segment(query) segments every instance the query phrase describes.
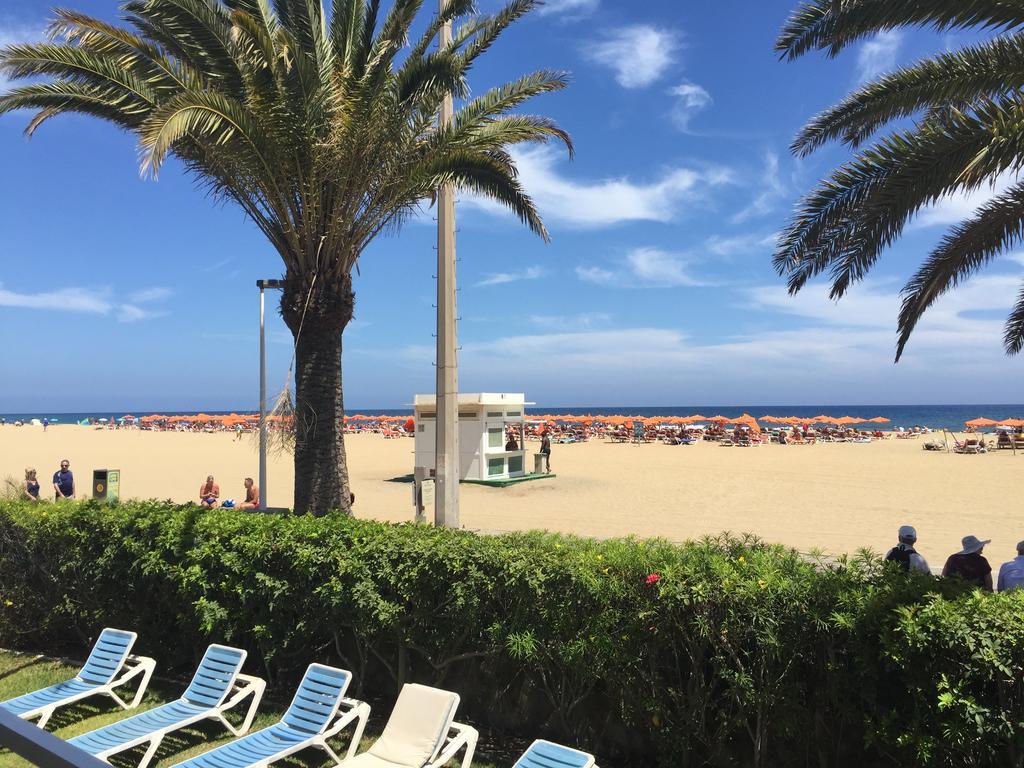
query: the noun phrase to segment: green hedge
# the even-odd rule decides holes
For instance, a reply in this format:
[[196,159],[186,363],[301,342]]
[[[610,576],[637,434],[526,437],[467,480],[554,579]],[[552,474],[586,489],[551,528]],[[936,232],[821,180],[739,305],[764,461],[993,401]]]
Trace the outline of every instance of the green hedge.
[[418,681],[459,690],[467,718],[526,738],[545,736],[588,746],[609,766],[765,765],[1023,765],[1024,761],[1024,591],[993,596],[973,592],[961,584],[893,572],[867,554],[836,563],[815,563],[785,548],[728,536],[681,545],[655,540],[593,540],[539,533],[490,536],[337,517],[283,517],[146,502],[109,506],[92,503],[38,506],[0,501],[0,644],[24,648],[82,647],[105,624],[138,630],[141,651],[157,657],[162,669],[188,670],[210,640],[246,646],[273,685],[290,686],[310,660],[341,664],[355,673],[355,695],[392,695],[402,681]]

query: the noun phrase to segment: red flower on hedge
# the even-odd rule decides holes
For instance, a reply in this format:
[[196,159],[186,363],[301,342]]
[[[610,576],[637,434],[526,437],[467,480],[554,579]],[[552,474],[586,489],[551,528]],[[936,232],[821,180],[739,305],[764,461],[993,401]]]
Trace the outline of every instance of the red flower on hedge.
[[645,583],[648,585],[652,585],[657,583],[661,578],[660,574],[654,573],[650,573],[646,578]]

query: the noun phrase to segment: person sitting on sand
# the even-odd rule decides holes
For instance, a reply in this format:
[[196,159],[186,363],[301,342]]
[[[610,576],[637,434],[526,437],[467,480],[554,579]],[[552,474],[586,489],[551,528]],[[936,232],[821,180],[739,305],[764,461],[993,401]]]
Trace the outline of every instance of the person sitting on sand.
[[214,475],[208,475],[205,482],[201,486],[199,492],[200,506],[211,509],[218,506],[220,493],[219,486],[214,480]]
[[33,468],[26,468],[25,473],[25,479],[23,485],[23,494],[26,499],[33,502],[39,502],[40,485],[37,479],[37,471]]
[[917,540],[916,529],[909,525],[902,525],[898,531],[898,544],[887,553],[885,560],[889,562],[895,562],[905,571],[915,571],[927,574],[932,573],[925,559],[913,548]]
[[1017,557],[1003,564],[1000,569],[998,580],[998,591],[1005,591],[1013,589],[1024,589],[1024,540],[1016,544]]
[[987,591],[993,591],[992,569],[986,558],[982,556],[983,547],[992,540],[980,540],[975,536],[969,535],[962,538],[963,549],[948,558],[942,572],[942,577],[956,576],[976,585]]
[[246,497],[244,501],[237,506],[241,509],[258,509],[260,505],[259,488],[254,483],[252,477],[248,477],[244,479],[244,484],[246,491]]

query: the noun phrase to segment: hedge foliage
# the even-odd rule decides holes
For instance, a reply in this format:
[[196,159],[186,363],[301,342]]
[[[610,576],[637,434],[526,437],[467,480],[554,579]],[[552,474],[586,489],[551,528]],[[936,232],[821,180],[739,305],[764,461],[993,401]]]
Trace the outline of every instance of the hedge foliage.
[[83,648],[103,625],[130,627],[140,632],[140,651],[157,657],[162,667],[188,671],[208,642],[219,641],[247,647],[273,685],[289,686],[312,659],[353,669],[357,694],[392,695],[403,681],[418,681],[459,690],[467,718],[525,737],[545,736],[587,746],[611,766],[1024,765],[1024,591],[988,596],[951,581],[895,572],[867,554],[829,564],[747,537],[723,536],[679,546],[659,540],[594,540],[542,533],[491,536],[346,518],[281,517],[156,503],[33,505],[0,501],[0,645],[57,651],[70,643]]

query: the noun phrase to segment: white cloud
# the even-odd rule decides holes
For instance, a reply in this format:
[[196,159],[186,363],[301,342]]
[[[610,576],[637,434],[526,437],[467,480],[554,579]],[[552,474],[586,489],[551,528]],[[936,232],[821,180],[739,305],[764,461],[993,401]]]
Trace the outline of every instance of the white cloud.
[[129,296],[129,301],[134,304],[141,304],[165,300],[170,297],[173,293],[169,288],[161,287],[156,287],[145,289],[134,292]]
[[874,38],[864,43],[858,52],[857,65],[857,78],[859,83],[864,83],[886,73],[891,71],[895,68],[896,60],[902,41],[902,33],[896,30],[888,30],[876,34]]
[[544,273],[543,267],[538,266],[531,266],[521,271],[515,272],[504,272],[494,274],[477,283],[477,286],[490,286],[510,283],[525,280],[531,280],[540,278]]
[[774,249],[778,236],[776,232],[767,235],[759,234],[749,234],[733,236],[727,236],[713,235],[705,240],[704,246],[707,251],[716,256],[729,257],[751,253],[769,253]]
[[545,0],[544,4],[539,8],[538,15],[543,16],[560,14],[572,18],[578,18],[588,15],[597,9],[599,5],[599,0]]
[[705,286],[710,284],[695,278],[690,270],[691,260],[684,254],[674,253],[651,247],[640,247],[629,251],[624,257],[620,268],[612,270],[596,266],[582,266],[576,268],[576,276],[582,281],[627,288],[656,288]]
[[[811,286],[796,297],[787,297],[784,287],[774,285],[736,291],[737,315],[749,328],[707,341],[707,331],[692,334],[687,327],[639,326],[580,328],[553,326],[541,332],[465,341],[460,357],[460,378],[467,391],[486,391],[489,386],[521,387],[539,402],[567,402],[585,380],[588,401],[610,406],[649,402],[658,404],[745,403],[923,402],[948,400],[953,392],[974,393],[979,402],[1000,402],[989,397],[1012,397],[1014,379],[1000,345],[1002,318],[978,319],[974,310],[984,308],[1005,311],[1012,303],[1021,275],[987,275],[968,282],[958,292],[942,298],[922,321],[901,364],[893,365],[899,293],[895,282],[875,281],[859,285],[839,303],[828,301],[825,286]],[[411,365],[433,360],[433,347],[408,347],[400,356]],[[762,330],[761,313],[790,315],[786,330]]]
[[[643,184],[623,177],[594,180],[579,180],[563,176],[557,167],[558,155],[550,146],[514,149],[513,156],[518,167],[521,183],[534,200],[546,221],[556,221],[579,227],[601,227],[632,221],[670,222],[678,219],[683,203],[691,204],[706,200],[711,189],[732,182],[729,169],[711,166],[702,169],[682,168],[669,169],[658,179]],[[491,213],[507,214],[507,209],[488,199],[472,195],[460,197],[461,202]]]
[[769,151],[765,156],[764,169],[760,178],[760,191],[751,203],[732,217],[730,221],[735,224],[765,215],[773,211],[777,205],[787,195],[787,186],[781,178],[778,155]]
[[616,277],[615,273],[609,270],[600,267],[592,266],[577,266],[575,270],[577,276],[580,280],[597,284],[610,284]]
[[676,98],[670,114],[673,121],[680,130],[686,131],[693,116],[704,109],[712,103],[712,98],[709,92],[699,85],[687,81],[671,89],[668,93]]
[[589,330],[599,326],[606,325],[611,319],[611,315],[607,313],[595,312],[587,312],[569,316],[559,315],[532,315],[528,318],[531,323],[539,327],[551,330],[564,331],[570,331]]
[[690,274],[688,261],[683,255],[668,252],[655,248],[637,248],[627,254],[626,261],[631,272],[641,283],[654,287],[698,286],[703,284]]
[[108,314],[113,306],[105,296],[109,292],[103,291],[98,292],[81,288],[69,288],[37,293],[19,293],[4,289],[0,283],[0,306],[41,310],[52,310],[101,314]]
[[74,287],[36,293],[20,293],[4,289],[0,283],[0,307],[6,307],[37,310],[73,312],[104,315],[116,312],[116,319],[120,322],[131,322],[166,315],[167,311],[156,311],[143,308],[137,305],[165,299],[171,295],[171,290],[164,288],[153,288],[141,290],[130,294],[128,303],[117,303],[110,299],[112,292],[109,288],[97,289],[89,289]]
[[615,70],[615,80],[622,86],[629,89],[646,87],[658,80],[675,61],[675,54],[679,47],[677,35],[670,31],[647,25],[632,25],[609,33],[603,41],[590,44],[584,49],[584,54],[588,59]]

